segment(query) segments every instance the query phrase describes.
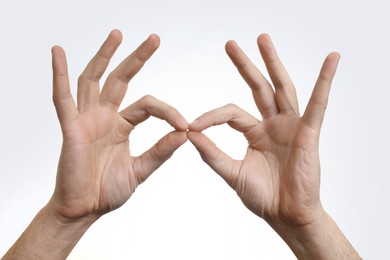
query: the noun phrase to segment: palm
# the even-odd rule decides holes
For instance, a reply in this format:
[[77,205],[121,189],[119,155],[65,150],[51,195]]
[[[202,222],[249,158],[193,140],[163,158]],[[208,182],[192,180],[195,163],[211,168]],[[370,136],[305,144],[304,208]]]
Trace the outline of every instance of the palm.
[[[314,174],[305,174],[319,171],[317,142],[318,138],[318,134],[308,127],[304,125],[299,117],[286,115],[279,115],[259,123],[245,134],[249,144],[247,152],[240,168],[236,189],[238,194],[248,208],[264,218],[293,218],[302,221],[308,221],[306,217],[300,212],[306,212],[308,208],[317,206],[318,198],[317,196],[319,187],[319,176]],[[259,198],[254,201],[253,198]]]
[[128,137],[131,129],[131,125],[117,114],[102,107],[98,107],[92,111],[86,113],[80,116],[78,120],[73,123],[64,135],[65,136],[58,173],[58,188],[61,194],[64,194],[62,203],[66,208],[73,209],[81,212],[74,212],[70,213],[74,216],[84,215],[88,212],[106,212],[114,209],[122,205],[130,196],[134,191],[138,184],[133,171],[130,154]]
[[[258,38],[259,48],[274,86],[271,85],[268,81],[243,52],[236,43],[230,42],[225,46],[228,54],[242,76],[251,88],[254,100],[264,120],[260,121],[235,105],[229,105],[207,112],[190,125],[189,139],[196,146],[204,161],[210,165],[236,191],[243,202],[251,211],[267,220],[279,221],[302,225],[308,224],[320,206],[319,193],[320,172],[318,150],[319,135],[332,80],[336,70],[338,58],[338,54],[332,54],[325,60],[310,100],[304,114],[300,116],[297,99],[294,86],[278,56],[268,35],[263,35]],[[238,161],[233,159],[218,148],[205,136],[200,132],[209,127],[225,123],[244,134],[248,142],[247,152],[243,160]]]
[[[186,135],[184,131],[188,128],[188,124],[178,111],[166,104],[150,96],[145,96],[118,113],[118,109],[126,92],[129,81],[142,67],[159,45],[159,40],[157,36],[151,36],[134,52],[125,59],[108,77],[101,91],[99,81],[121,40],[121,34],[117,31],[113,31],[79,78],[77,98],[77,108],[70,92],[65,54],[62,49],[55,47],[53,51],[54,92],[53,97],[63,134],[63,145],[58,170],[56,188],[50,203],[61,217],[72,219],[89,216],[98,217],[107,212],[117,208],[127,201],[139,184],[143,181],[166,160],[186,141]],[[136,125],[146,120],[151,115],[165,120],[177,130],[166,135],[152,147],[144,153],[137,157],[131,157],[129,146],[129,135]]]

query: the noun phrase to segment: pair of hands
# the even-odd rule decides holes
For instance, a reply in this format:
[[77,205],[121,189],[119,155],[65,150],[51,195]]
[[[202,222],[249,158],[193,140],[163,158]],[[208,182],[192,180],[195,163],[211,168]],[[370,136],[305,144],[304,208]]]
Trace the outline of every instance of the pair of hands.
[[[118,113],[118,109],[126,92],[129,82],[158,48],[159,37],[153,34],[144,42],[115,69],[110,73],[101,90],[98,83],[122,39],[121,33],[114,29],[78,79],[77,107],[70,90],[65,53],[58,45],[52,49],[53,61],[53,98],[63,134],[63,145],[58,168],[56,188],[47,206],[61,224],[84,220],[92,222],[104,214],[123,205],[142,182],[188,140],[197,148],[203,160],[233,188],[246,206],[257,215],[266,220],[286,241],[295,253],[300,250],[300,245],[288,243],[292,234],[305,232],[313,225],[318,226],[324,219],[325,214],[319,198],[320,168],[318,147],[320,131],[326,107],[332,80],[340,57],[337,53],[330,54],[324,62],[305,112],[300,116],[297,99],[294,86],[278,56],[268,35],[260,35],[257,42],[273,85],[270,84],[234,41],[226,43],[226,51],[241,75],[251,88],[255,102],[262,116],[262,120],[257,119],[235,105],[229,105],[207,112],[190,125],[176,109],[150,96],[146,96]],[[129,148],[129,135],[136,126],[150,116],[155,116],[168,122],[175,129],[160,140],[150,149],[138,157],[132,157]],[[234,160],[218,148],[202,132],[205,128],[225,123],[243,134],[249,143],[244,160]]]

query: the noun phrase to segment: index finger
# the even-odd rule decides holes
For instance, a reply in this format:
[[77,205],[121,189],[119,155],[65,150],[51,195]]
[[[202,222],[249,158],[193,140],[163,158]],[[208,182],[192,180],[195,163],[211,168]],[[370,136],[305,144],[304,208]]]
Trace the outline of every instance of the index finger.
[[190,124],[189,129],[192,131],[200,132],[212,126],[219,125],[226,123],[231,127],[236,130],[242,133],[246,132],[253,127],[257,125],[260,121],[242,109],[237,106],[233,104],[229,104],[224,106],[210,111],[203,114]]
[[152,116],[159,118],[166,121],[178,131],[186,131],[188,128],[188,123],[180,113],[176,109],[169,105],[157,99],[152,96],[147,95],[131,105],[126,108],[120,112],[120,115],[135,127],[137,125]]

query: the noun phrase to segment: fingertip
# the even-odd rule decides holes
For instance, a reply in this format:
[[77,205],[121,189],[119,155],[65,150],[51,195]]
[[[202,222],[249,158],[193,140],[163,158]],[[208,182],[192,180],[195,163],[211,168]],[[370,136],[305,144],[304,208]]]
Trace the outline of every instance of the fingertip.
[[278,56],[275,48],[270,36],[268,34],[264,33],[258,37],[257,42],[261,55],[265,63],[271,62],[275,60]]
[[183,131],[172,131],[170,134],[171,138],[173,138],[174,142],[176,145],[178,147],[182,145],[188,140],[187,136],[187,132]]
[[258,37],[258,39],[270,39],[270,35],[267,33],[261,33]]
[[114,29],[110,32],[109,37],[111,37],[117,42],[121,43],[123,38],[122,32],[118,29]]
[[[117,29],[113,29],[109,34],[103,46],[107,46],[104,48],[105,50],[104,55],[107,55],[112,56],[115,51],[121,43],[123,38],[121,31]],[[108,53],[105,53],[107,51],[108,49]]]
[[193,137],[193,134],[194,132],[190,130],[189,129],[186,133],[188,138],[189,139]]
[[335,51],[333,52],[331,52],[327,57],[327,59],[329,59],[338,63],[341,58],[341,57],[340,53],[339,53]]
[[226,42],[225,46],[225,50],[229,55],[235,51],[238,47],[238,46],[237,42],[233,40],[228,40],[230,41]]
[[57,51],[58,47],[59,48],[61,47],[57,45],[55,45],[51,47],[51,52],[52,54]]
[[61,75],[67,73],[67,64],[65,52],[61,46],[55,45],[51,48],[52,58],[52,65],[53,73],[56,75]]
[[202,138],[202,133],[196,131],[192,131],[190,129],[187,133],[187,137],[190,142],[198,149],[200,144],[200,142]]
[[154,49],[157,49],[160,45],[161,41],[160,37],[156,34],[152,34],[148,37],[149,38],[146,40],[151,42]]
[[180,117],[177,122],[177,129],[175,130],[183,131],[187,131],[189,128],[189,124],[185,118],[181,117]]
[[271,38],[269,34],[265,33],[263,33],[259,35],[257,39],[257,43],[260,45],[264,44],[268,42],[271,42]]
[[194,135],[195,137],[196,132],[194,132],[190,130],[186,132],[187,137],[190,142],[193,143]]
[[323,64],[321,71],[320,70],[321,77],[329,78],[333,78],[333,77],[336,72],[341,55],[337,52],[331,52],[326,58]]
[[189,123],[189,131],[201,132],[199,131],[203,130],[201,124],[201,122],[199,118],[195,119],[190,125]]
[[51,47],[51,51],[52,55],[57,55],[63,53],[64,53],[64,51],[62,47],[58,45],[55,45]]
[[53,67],[54,65],[54,61],[57,54],[59,50],[57,50],[61,47],[57,45],[55,45],[51,47],[52,63]]

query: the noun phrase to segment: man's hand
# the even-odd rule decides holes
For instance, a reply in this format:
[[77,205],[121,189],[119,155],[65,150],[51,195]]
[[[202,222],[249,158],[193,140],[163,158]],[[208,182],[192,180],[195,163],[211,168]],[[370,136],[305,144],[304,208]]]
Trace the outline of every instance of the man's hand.
[[[54,93],[53,98],[61,125],[63,134],[63,146],[58,169],[56,190],[49,204],[60,217],[66,220],[94,215],[98,217],[103,214],[119,207],[129,198],[139,184],[144,180],[167,159],[171,156],[174,151],[186,141],[185,131],[189,125],[176,109],[150,96],[145,97],[118,113],[118,108],[126,92],[129,82],[141,68],[159,46],[159,37],[153,34],[143,43],[110,74],[100,92],[99,81],[115,51],[121,42],[121,35],[119,31],[113,31],[79,78],[76,108],[70,93],[65,55],[62,49],[58,47],[53,48]],[[165,120],[177,130],[163,137],[154,147],[139,157],[131,157],[129,149],[129,135],[136,125],[146,120],[150,116],[154,116]]]
[[[53,64],[53,99],[61,126],[63,137],[63,144],[58,168],[56,186],[54,193],[48,204],[40,211],[27,229],[3,259],[35,258],[40,259],[63,259],[67,256],[90,225],[102,215],[123,205],[142,182],[165,161],[188,139],[185,132],[189,125],[176,109],[150,96],[146,96],[118,113],[118,109],[125,95],[129,82],[143,66],[159,46],[159,37],[153,34],[144,42],[111,73],[100,91],[99,81],[106,69],[112,56],[121,42],[122,36],[118,30],[113,30],[100,49],[81,75],[78,82],[77,107],[70,90],[66,58],[63,49],[57,46],[52,48]],[[138,157],[132,157],[129,148],[129,134],[136,126],[146,120],[149,116],[155,116],[168,122],[175,130],[163,137],[150,149]]]
[[[339,61],[339,54],[333,53],[328,56],[323,65],[309,102],[303,116],[300,116],[295,88],[286,70],[280,60],[268,35],[261,35],[258,39],[258,45],[273,85],[272,86],[238,46],[234,41],[227,42],[226,50],[232,61],[252,91],[255,102],[263,118],[261,122],[235,105],[228,105],[206,113],[201,116],[190,125],[189,139],[199,151],[203,160],[221,176],[236,192],[246,206],[257,215],[265,219],[285,240],[299,258],[321,259],[321,257],[329,256],[326,251],[311,254],[310,250],[319,251],[318,247],[313,247],[313,244],[328,247],[327,243],[321,240],[323,226],[331,222],[322,207],[319,196],[320,181],[319,142],[320,131],[327,103],[332,81]],[[248,142],[247,152],[243,160],[234,160],[218,148],[205,135],[200,132],[209,127],[226,123],[231,127],[244,134]],[[309,241],[312,237],[315,241]]]

